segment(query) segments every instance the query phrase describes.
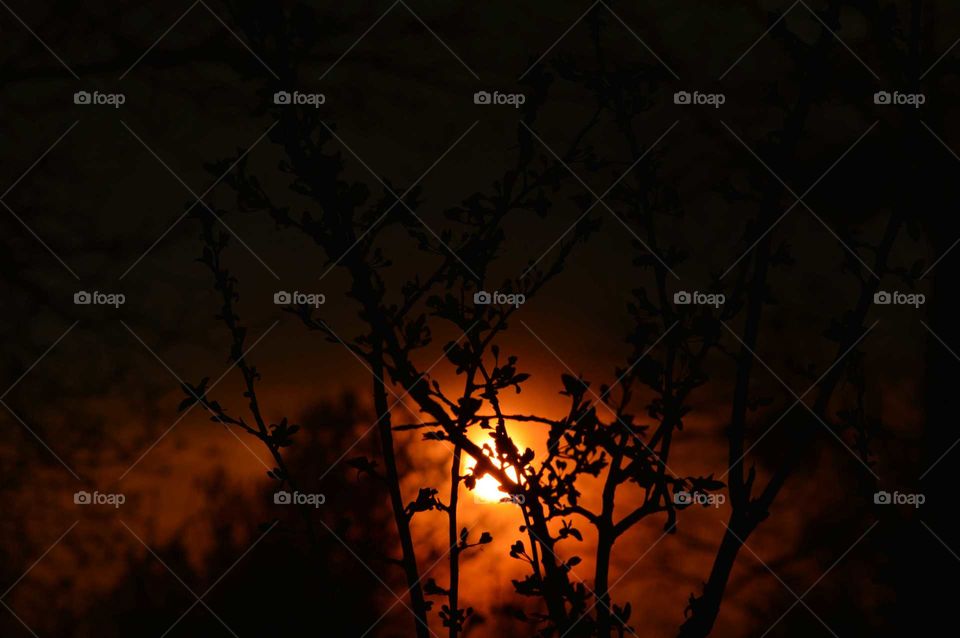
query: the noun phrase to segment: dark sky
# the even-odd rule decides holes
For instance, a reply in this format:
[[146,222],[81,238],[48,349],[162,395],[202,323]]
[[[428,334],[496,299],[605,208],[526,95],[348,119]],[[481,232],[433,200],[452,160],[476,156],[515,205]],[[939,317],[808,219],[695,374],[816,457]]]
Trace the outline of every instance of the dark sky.
[[[3,269],[4,395],[3,496],[14,516],[0,527],[6,580],[13,582],[76,518],[70,498],[74,489],[119,486],[132,496],[121,518],[159,548],[182,541],[183,568],[208,583],[259,535],[254,525],[267,518],[261,450],[207,422],[198,409],[151,447],[177,419],[180,380],[218,379],[229,367],[227,334],[214,316],[220,305],[200,256],[199,223],[183,212],[199,198],[220,212],[233,238],[225,256],[239,283],[239,312],[257,346],[251,356],[262,373],[268,413],[314,424],[310,440],[326,451],[303,465],[319,476],[369,425],[369,372],[341,345],[311,333],[271,301],[279,289],[325,294],[324,318],[345,342],[362,332],[345,274],[296,231],[279,229],[266,215],[239,212],[229,177],[210,166],[245,155],[244,169],[283,205],[306,211],[316,204],[292,192],[283,150],[268,133],[278,120],[269,98],[278,87],[326,96],[318,118],[335,131],[346,167],[344,177],[381,196],[384,182],[400,193],[416,181],[422,189],[417,213],[433,234],[455,227],[443,213],[474,193],[491,193],[515,161],[525,110],[473,104],[475,90],[534,95],[533,78],[554,78],[534,125],[537,152],[549,163],[599,109],[600,120],[582,143],[588,150],[551,193],[548,216],[524,215],[508,223],[506,248],[486,278],[492,289],[546,254],[590,205],[600,230],[574,253],[561,277],[518,312],[503,343],[533,375],[516,407],[559,414],[560,373],[582,373],[597,384],[613,382],[627,357],[628,303],[634,290],[653,285],[652,271],[635,265],[651,235],[624,203],[655,180],[658,246],[674,271],[669,290],[705,291],[746,252],[749,223],[764,210],[788,211],[772,230],[785,258],[771,274],[754,391],[771,402],[754,416],[768,424],[835,361],[835,346],[823,334],[853,305],[864,261],[907,192],[922,190],[896,243],[881,289],[923,293],[935,305],[939,272],[908,282],[915,261],[926,271],[954,241],[942,211],[949,208],[960,133],[947,117],[956,94],[956,53],[938,61],[960,33],[956,7],[924,1],[922,51],[913,63],[901,34],[884,31],[846,2],[831,35],[815,15],[823,3],[741,3],[731,8],[705,3],[614,4],[602,14],[604,55],[594,55],[584,4],[491,2],[446,8],[422,3],[310,3],[316,17],[296,79],[261,58],[229,6],[124,3],[58,7],[18,3],[0,8],[0,114]],[[925,447],[924,408],[930,349],[943,346],[934,311],[896,306],[871,309],[865,411],[883,423],[872,466],[885,487],[913,489],[932,457]],[[864,497],[836,484],[861,486],[871,479],[843,443],[826,436],[751,547],[800,594],[876,519]],[[116,587],[135,573],[144,548],[111,516],[83,522],[11,600],[40,635],[88,635],[92,590],[135,616],[144,601],[123,599]],[[651,554],[649,570],[625,582],[623,595],[649,619],[651,635],[673,635],[688,595],[706,578],[724,510],[698,513],[663,555]],[[885,535],[811,595],[844,626],[874,629],[895,586],[872,558],[886,552]],[[693,399],[685,448],[690,472],[723,472],[733,364],[720,354],[709,362],[713,382]],[[744,635],[740,629],[769,626],[794,600],[748,552],[715,635]],[[477,511],[498,539],[475,562],[478,609],[512,598],[506,579],[483,580],[486,562],[502,564],[515,522]],[[438,263],[395,227],[379,238],[393,265],[386,277],[394,296],[401,281]],[[651,153],[638,165],[597,80],[601,65],[633,93],[637,144]],[[448,457],[443,449],[412,453],[405,488],[442,479]],[[62,594],[77,620],[72,634],[49,622],[30,600]],[[923,130],[907,107],[874,104],[878,91],[924,91]],[[628,567],[660,534],[655,523],[624,539],[616,569]],[[360,584],[358,612],[380,614],[396,600],[374,581]],[[776,144],[794,125],[789,114],[808,99],[811,103],[796,150],[779,157]],[[326,439],[336,403],[345,392],[360,395],[335,440]],[[79,290],[125,294],[121,308],[74,305]],[[722,108],[676,105],[676,91],[725,94]],[[831,596],[862,585],[855,622],[838,612]],[[245,408],[236,374],[225,377],[217,397],[239,413]],[[428,368],[456,332],[440,325],[420,360]],[[74,104],[76,91],[124,95],[121,107]],[[821,38],[836,39],[812,75],[801,52]],[[755,451],[761,472],[782,453],[778,432]],[[797,636],[821,624],[789,616],[772,635]],[[430,552],[443,543],[442,533],[427,526],[418,531]],[[405,631],[408,619],[399,606],[381,631]],[[353,512],[363,536],[381,520]],[[226,495],[259,500],[246,514]],[[445,361],[433,374],[446,384],[456,380]],[[630,188],[595,203],[615,182]],[[906,4],[891,4],[907,25]],[[926,73],[919,89],[904,79]],[[14,636],[23,626],[5,617]],[[833,524],[837,535],[816,533]]]

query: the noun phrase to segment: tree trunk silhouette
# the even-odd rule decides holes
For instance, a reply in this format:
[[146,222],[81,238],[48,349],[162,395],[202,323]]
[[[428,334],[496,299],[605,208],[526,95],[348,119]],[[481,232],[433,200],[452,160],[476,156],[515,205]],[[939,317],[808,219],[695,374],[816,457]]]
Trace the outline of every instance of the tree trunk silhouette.
[[597,638],[609,638],[611,629],[611,601],[609,593],[609,569],[614,539],[611,527],[603,526],[599,532],[596,559],[595,582],[594,592],[598,600],[597,611]]
[[451,467],[450,477],[451,481],[450,496],[448,507],[448,540],[450,548],[450,576],[448,604],[452,618],[449,629],[449,638],[457,638],[459,630],[458,614],[459,582],[459,536],[457,510],[459,502],[459,494],[460,476],[462,461],[462,449],[458,444],[454,450],[454,455]]
[[710,634],[720,610],[728,580],[742,546],[741,539],[748,537],[754,526],[738,518],[732,518],[724,534],[708,579],[704,586],[702,596],[691,601],[690,615],[679,631],[678,638],[704,638]]
[[419,573],[409,522],[400,488],[400,481],[396,463],[393,438],[392,422],[383,379],[384,371],[382,343],[378,340],[374,345],[372,366],[373,378],[373,393],[384,464],[392,508],[402,551],[401,562],[406,578],[409,591],[412,610],[415,616],[415,625],[418,638],[428,638],[430,633],[427,621],[427,610]]

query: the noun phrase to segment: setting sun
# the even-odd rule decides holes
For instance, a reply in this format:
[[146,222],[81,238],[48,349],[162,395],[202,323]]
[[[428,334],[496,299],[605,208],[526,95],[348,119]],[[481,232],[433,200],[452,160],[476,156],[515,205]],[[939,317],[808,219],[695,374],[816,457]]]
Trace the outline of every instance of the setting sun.
[[[493,476],[485,475],[477,481],[473,493],[475,501],[492,502],[499,502],[509,495],[500,489],[500,483]],[[517,480],[517,475],[514,468],[509,467],[505,469],[507,474],[512,480]],[[471,472],[476,463],[471,463],[468,469]]]

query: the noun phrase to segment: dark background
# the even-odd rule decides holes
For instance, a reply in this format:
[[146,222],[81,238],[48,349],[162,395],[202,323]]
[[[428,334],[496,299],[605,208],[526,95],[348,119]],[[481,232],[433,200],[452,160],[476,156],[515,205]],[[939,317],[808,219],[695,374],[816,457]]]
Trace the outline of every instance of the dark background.
[[[745,228],[764,206],[786,210],[815,183],[799,204],[772,230],[791,257],[774,274],[760,356],[797,393],[833,361],[822,333],[850,304],[855,288],[848,246],[867,260],[892,211],[908,219],[893,249],[900,276],[885,275],[881,288],[925,293],[923,308],[875,307],[870,318],[879,322],[865,344],[869,414],[877,422],[869,453],[880,484],[831,436],[791,483],[769,521],[748,544],[777,575],[742,553],[714,636],[762,635],[795,601],[778,577],[803,599],[839,636],[920,634],[950,619],[958,556],[950,493],[956,461],[953,395],[958,365],[954,304],[960,135],[953,115],[958,93],[960,11],[950,2],[668,2],[600,4],[578,3],[279,3],[283,10],[311,15],[299,77],[274,78],[273,66],[250,51],[256,5],[100,2],[66,6],[8,1],[0,10],[0,128],[2,263],[3,394],[0,552],[2,636],[162,635],[212,584],[207,602],[224,623],[198,605],[168,635],[265,635],[360,635],[396,601],[379,580],[402,593],[402,576],[391,566],[367,560],[365,550],[394,544],[386,501],[345,467],[325,472],[372,422],[368,372],[341,346],[309,335],[271,302],[275,289],[323,291],[330,326],[351,336],[356,310],[345,297],[346,278],[322,257],[301,237],[279,231],[267,217],[241,213],[227,179],[205,193],[222,172],[209,166],[249,149],[247,169],[292,205],[309,206],[289,191],[282,150],[268,131],[275,119],[268,100],[278,86],[326,95],[319,117],[343,140],[348,176],[379,190],[371,171],[400,186],[414,182],[469,129],[423,180],[421,219],[439,233],[448,223],[442,212],[499,178],[515,156],[521,110],[473,105],[475,90],[534,93],[532,76],[518,80],[534,63],[555,77],[536,123],[536,134],[552,149],[564,148],[606,90],[589,84],[594,58],[587,28],[595,15],[602,22],[609,63],[642,97],[637,124],[643,146],[656,145],[657,179],[675,194],[677,215],[664,226],[660,240],[683,248],[676,288],[702,289],[746,250]],[[230,363],[209,274],[199,263],[199,225],[190,216],[174,223],[202,193],[238,238],[228,253],[241,290],[241,312],[253,335],[268,334],[255,351],[272,411],[303,423],[305,435],[290,464],[319,481],[329,500],[320,516],[370,563],[376,577],[333,538],[316,561],[293,531],[272,531],[237,563],[277,512],[268,498],[262,454],[195,411],[151,447],[178,418],[179,380],[221,376]],[[623,356],[627,297],[650,276],[633,266],[635,233],[598,205],[599,232],[574,254],[562,280],[521,311],[526,325],[509,336],[534,374],[523,400],[549,411],[565,364],[590,377],[606,379]],[[637,635],[675,635],[689,594],[700,590],[722,529],[719,514],[700,518],[656,549],[621,587],[634,604]],[[510,277],[547,251],[593,201],[579,180],[571,176],[552,194],[551,215],[515,223],[497,276]],[[490,566],[506,562],[507,535],[472,562],[475,605],[483,616],[468,635],[490,636],[522,631],[501,609],[512,598],[508,579]],[[691,471],[723,471],[728,372],[717,362],[717,388],[694,404]],[[603,122],[587,142],[599,161],[571,168],[598,195],[630,166],[630,150],[612,122]],[[771,630],[770,636],[830,635],[823,625],[799,605]],[[419,272],[432,260],[403,236],[383,238],[401,272]],[[77,489],[124,492],[128,501],[120,511],[77,509],[71,497]],[[927,494],[921,509],[875,508],[871,494],[878,488]],[[443,450],[404,460],[412,485],[441,475]],[[795,152],[778,157],[776,142],[796,125],[788,116],[800,101],[812,104]],[[73,305],[76,290],[122,292],[128,301],[119,309]],[[655,525],[617,545],[623,570],[659,536]],[[410,635],[409,613],[397,604],[370,635]],[[922,109],[873,104],[876,90],[924,93]],[[676,90],[724,93],[721,109],[673,104]],[[120,109],[73,104],[76,90],[124,93]],[[757,380],[780,410],[794,401],[772,375]],[[443,536],[417,529],[430,564]],[[228,375],[221,392],[241,410],[240,382]],[[762,462],[775,463],[777,436],[756,451]],[[832,41],[821,59],[806,55],[820,37]],[[848,556],[844,553],[876,520],[881,522]],[[788,185],[771,201],[771,178]],[[579,67],[586,79],[571,79],[568,65]]]

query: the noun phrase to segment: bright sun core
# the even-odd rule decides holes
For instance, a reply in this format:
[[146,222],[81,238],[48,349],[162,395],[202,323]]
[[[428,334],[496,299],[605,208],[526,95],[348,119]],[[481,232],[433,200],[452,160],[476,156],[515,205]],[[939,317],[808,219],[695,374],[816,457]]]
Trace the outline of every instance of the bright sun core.
[[[498,502],[502,499],[508,496],[508,494],[500,490],[500,483],[493,477],[488,474],[477,480],[473,491],[474,497],[483,501]],[[517,476],[514,468],[508,467],[505,471],[512,480],[517,480]],[[467,469],[471,472],[476,463],[471,463]]]

